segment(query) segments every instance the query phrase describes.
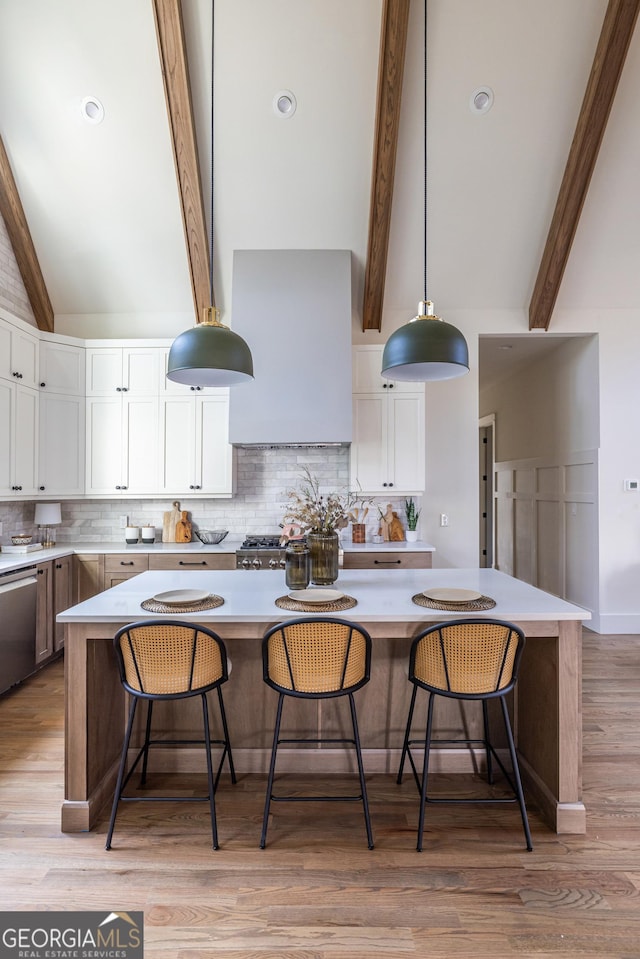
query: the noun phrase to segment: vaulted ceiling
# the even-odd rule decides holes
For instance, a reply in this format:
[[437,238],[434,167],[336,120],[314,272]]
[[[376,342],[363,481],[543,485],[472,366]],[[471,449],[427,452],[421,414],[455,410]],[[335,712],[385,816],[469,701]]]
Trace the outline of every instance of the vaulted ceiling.
[[[192,286],[151,0],[2,0],[0,7],[0,131],[58,329],[80,335],[106,329],[114,335],[172,335],[194,321]],[[526,332],[532,296],[546,297],[536,283],[606,13],[605,0],[428,0],[428,289],[440,313],[455,323],[456,311],[477,309],[511,313]],[[214,272],[217,302],[232,324],[231,265],[234,248],[344,248],[353,250],[355,324],[361,324],[365,286],[375,134],[379,52],[385,0],[215,0]],[[634,309],[640,298],[639,178],[640,140],[636,92],[640,87],[640,40],[634,34],[625,61],[619,42],[597,66],[606,71],[618,51],[624,66],[586,198],[569,199],[574,211],[581,214],[563,277],[557,249],[545,254],[561,277],[556,308],[579,310],[597,302],[610,309]],[[423,1],[411,0],[409,13],[382,314],[382,336],[412,314],[423,291]],[[211,0],[181,0],[206,222],[209,218],[211,179]],[[104,121],[93,125],[82,118],[81,103],[89,95],[104,105]],[[469,107],[473,92],[489,86],[495,97],[490,111],[479,115]],[[273,107],[274,98],[284,89],[295,94],[297,112],[285,119]],[[594,140],[588,127],[573,161],[577,168]],[[635,0],[619,0],[619,14],[631,18]],[[597,87],[592,108],[602,114],[602,91]],[[555,233],[566,246],[566,219]]]

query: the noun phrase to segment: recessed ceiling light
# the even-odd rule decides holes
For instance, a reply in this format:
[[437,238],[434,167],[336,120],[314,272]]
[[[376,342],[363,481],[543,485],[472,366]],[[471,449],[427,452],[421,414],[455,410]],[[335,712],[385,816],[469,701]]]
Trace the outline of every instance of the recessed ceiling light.
[[494,100],[494,95],[492,89],[487,86],[483,86],[474,90],[470,97],[469,104],[471,112],[477,114],[484,114],[490,110]]
[[273,108],[277,116],[284,118],[289,118],[293,116],[297,107],[296,96],[290,91],[284,90],[277,93],[273,99]]
[[97,124],[102,122],[105,114],[103,105],[96,97],[88,96],[83,98],[81,105],[81,112],[84,120],[89,123]]

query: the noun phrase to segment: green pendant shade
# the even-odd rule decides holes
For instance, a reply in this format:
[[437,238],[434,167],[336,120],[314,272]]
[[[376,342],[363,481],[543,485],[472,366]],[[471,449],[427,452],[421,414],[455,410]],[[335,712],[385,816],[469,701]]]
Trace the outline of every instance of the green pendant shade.
[[420,382],[451,379],[467,373],[469,369],[468,348],[465,338],[459,330],[433,314],[433,304],[429,301],[419,303],[419,315],[395,331],[389,338],[383,351],[382,374],[392,380]]
[[168,359],[167,378],[175,382],[193,386],[225,387],[253,380],[253,364],[250,350],[243,338],[218,322],[202,322],[179,335],[172,344]]

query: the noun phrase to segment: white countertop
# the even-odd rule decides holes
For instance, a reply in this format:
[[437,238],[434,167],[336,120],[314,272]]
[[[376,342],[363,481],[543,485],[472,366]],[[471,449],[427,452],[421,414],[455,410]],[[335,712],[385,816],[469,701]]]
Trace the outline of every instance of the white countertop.
[[[217,545],[205,545],[197,541],[189,543],[164,543],[127,545],[124,541],[110,542],[76,542],[61,544],[48,548],[27,553],[18,553],[0,552],[0,573],[73,554],[104,554],[125,553],[158,554],[193,552],[198,553],[228,554],[233,553],[241,546],[242,540],[227,538]],[[354,544],[346,540],[342,545],[344,551],[363,552],[400,551],[434,552],[435,546],[422,541],[413,543],[397,542]]]
[[[437,587],[459,587],[473,589],[496,600],[497,605],[489,611],[472,614],[482,617],[512,620],[590,620],[590,612],[493,569],[419,569],[388,572],[376,570],[341,570],[335,588],[357,599],[358,605],[341,614],[360,623],[458,619],[465,614],[426,609],[413,603],[412,595],[426,589]],[[296,615],[275,606],[275,599],[287,593],[283,571],[234,571],[152,571],[144,572],[58,615],[57,620],[64,623],[129,622],[159,616],[141,609],[141,602],[164,590],[185,588],[204,589],[224,597],[224,604],[216,609],[190,614],[176,614],[182,619],[192,619],[215,626],[215,622],[276,622]]]

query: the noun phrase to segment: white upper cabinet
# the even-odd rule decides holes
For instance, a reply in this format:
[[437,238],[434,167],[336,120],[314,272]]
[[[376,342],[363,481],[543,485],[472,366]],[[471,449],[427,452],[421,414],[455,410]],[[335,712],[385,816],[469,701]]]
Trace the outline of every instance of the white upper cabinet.
[[233,494],[233,450],[228,441],[228,413],[229,407],[228,388],[217,388],[214,395],[190,394],[179,396],[170,395],[161,399],[160,415],[161,443],[160,456],[161,470],[160,493],[170,495],[205,495],[225,497]]
[[40,343],[40,389],[49,393],[64,394],[70,396],[85,396],[85,348],[65,344],[53,340],[43,339]]
[[86,494],[117,496],[125,494],[152,495],[158,490],[158,397],[121,394],[114,396],[95,396],[87,398],[86,419]]
[[42,496],[82,495],[84,491],[85,473],[85,395],[77,396],[41,390],[39,401],[39,427],[38,490]]
[[372,494],[417,495],[424,493],[425,479],[425,398],[423,384],[397,383],[384,379],[380,374],[383,346],[363,346],[354,348],[353,439],[351,450],[350,468],[352,488],[360,487],[364,492]]
[[353,347],[353,393],[362,393],[386,392],[390,391],[414,393],[424,392],[424,387],[415,383],[390,380],[382,376],[381,370],[383,346],[377,345],[365,345]]
[[4,321],[0,320],[0,377],[33,389],[37,388],[39,384],[39,340],[37,334],[33,335]]
[[5,496],[21,498],[35,495],[37,491],[38,409],[39,397],[37,391],[12,383],[0,380],[0,441],[2,452],[0,459],[0,496]]
[[86,351],[86,384],[87,396],[109,396],[118,393],[157,395],[160,376],[160,368],[163,352],[159,347],[134,347],[130,348],[110,347],[89,347]]

